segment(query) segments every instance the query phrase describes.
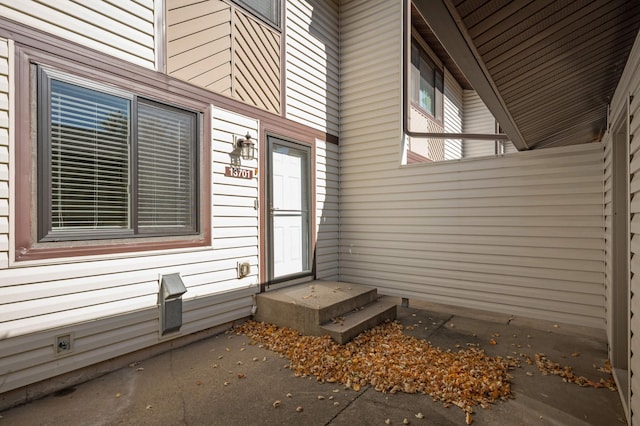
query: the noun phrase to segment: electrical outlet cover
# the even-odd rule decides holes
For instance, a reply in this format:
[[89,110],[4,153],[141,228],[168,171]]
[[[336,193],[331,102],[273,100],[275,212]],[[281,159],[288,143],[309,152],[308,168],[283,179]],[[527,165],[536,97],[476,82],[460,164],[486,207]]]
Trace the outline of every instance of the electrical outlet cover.
[[72,346],[72,342],[71,335],[67,334],[65,335],[57,336],[55,342],[55,349],[57,354],[62,354],[71,352]]
[[247,276],[251,273],[251,266],[249,262],[238,262],[237,265],[238,278],[243,278]]

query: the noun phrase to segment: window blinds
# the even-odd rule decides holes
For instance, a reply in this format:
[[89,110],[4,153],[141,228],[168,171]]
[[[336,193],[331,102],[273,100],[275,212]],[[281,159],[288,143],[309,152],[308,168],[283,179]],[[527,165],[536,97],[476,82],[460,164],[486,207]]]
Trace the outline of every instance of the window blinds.
[[139,101],[138,106],[138,127],[137,131],[138,151],[138,225],[140,232],[165,228],[195,229],[195,153],[193,152],[196,126],[195,114],[162,105]]
[[129,227],[129,192],[130,100],[56,80],[51,80],[50,128],[51,134],[51,231],[120,229]]

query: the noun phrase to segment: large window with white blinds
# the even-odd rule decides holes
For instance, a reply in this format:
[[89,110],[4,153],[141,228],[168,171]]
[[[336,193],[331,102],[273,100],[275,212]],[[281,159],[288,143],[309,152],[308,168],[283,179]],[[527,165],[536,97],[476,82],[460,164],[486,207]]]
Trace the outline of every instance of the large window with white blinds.
[[38,241],[61,241],[165,235],[190,235],[198,232],[197,177],[198,113],[177,107],[148,100],[131,93],[68,76],[46,68],[38,69]]

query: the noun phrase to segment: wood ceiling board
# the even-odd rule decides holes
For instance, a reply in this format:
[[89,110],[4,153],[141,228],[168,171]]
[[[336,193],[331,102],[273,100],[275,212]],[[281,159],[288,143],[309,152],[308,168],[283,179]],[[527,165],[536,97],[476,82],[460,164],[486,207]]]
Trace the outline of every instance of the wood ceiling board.
[[530,16],[539,12],[555,0],[539,0],[535,1],[527,0],[520,0],[511,2],[491,15],[469,28],[469,34],[474,40],[480,51],[481,46],[501,34],[520,23],[529,20]]
[[497,96],[529,145],[533,147],[552,146],[591,142],[599,138],[606,124],[607,106],[619,80],[640,25],[640,2],[619,0],[607,1],[580,0],[576,1],[521,1],[508,3],[490,0],[443,0],[455,6],[460,19],[456,21],[459,31],[466,34],[488,79],[492,83]]
[[[618,60],[612,63],[608,52],[603,51],[596,46],[583,45],[571,52],[571,55],[577,58],[569,58],[565,59],[564,55],[557,55],[550,57],[543,61],[539,61],[529,66],[525,72],[514,72],[494,78],[495,82],[502,88],[504,98],[509,97],[512,93],[527,92],[537,85],[537,82],[532,80],[532,76],[535,76],[537,80],[543,81],[567,74],[578,65],[589,66],[595,68],[610,68],[610,70],[617,70],[625,68],[623,60]],[[600,46],[609,48],[611,44],[606,40],[601,40]],[[632,39],[636,36],[631,30],[627,36]],[[628,43],[628,37],[623,40]]]
[[535,149],[551,148],[589,143],[600,142],[591,138],[592,134],[592,130],[579,127],[574,129],[565,129],[560,133],[552,136],[547,139],[542,139],[535,147]]
[[[514,113],[523,108],[531,109],[537,107],[525,104],[531,99],[541,97],[553,98],[557,103],[568,97],[608,103],[617,83],[609,77],[615,71],[602,67],[587,67],[581,68],[574,68],[568,72],[557,74],[541,80],[533,75],[530,81],[534,82],[525,89],[515,86],[503,93],[503,97],[513,110]],[[597,97],[593,97],[594,89],[598,93]]]
[[[569,48],[568,44],[572,42],[576,44],[584,43],[588,44],[593,43],[602,31],[606,31],[607,27],[599,26],[606,21],[607,13],[602,16],[603,8],[590,9],[585,7],[567,18],[543,29],[534,27],[520,34],[507,34],[509,41],[482,55],[487,66],[494,74],[505,70],[512,62],[531,61],[531,55],[541,51],[558,50],[565,50]],[[583,30],[588,26],[598,26],[598,36],[594,36],[592,31]],[[614,17],[620,13],[616,7],[605,10]]]
[[455,6],[462,19],[463,19],[467,28],[470,28],[479,22],[497,12],[501,9],[508,6],[512,2],[509,0],[493,0],[491,1],[483,0],[473,1],[464,2],[459,6]]
[[[602,110],[598,107],[588,109],[582,111],[580,119],[576,120],[575,116],[569,113],[562,115],[555,114],[544,118],[538,121],[529,120],[526,125],[521,126],[521,130],[526,134],[532,137],[541,137],[561,133],[564,129],[579,128],[588,128],[593,131],[600,131],[602,123],[597,121],[602,117]],[[600,124],[592,126],[591,123],[596,123]]]

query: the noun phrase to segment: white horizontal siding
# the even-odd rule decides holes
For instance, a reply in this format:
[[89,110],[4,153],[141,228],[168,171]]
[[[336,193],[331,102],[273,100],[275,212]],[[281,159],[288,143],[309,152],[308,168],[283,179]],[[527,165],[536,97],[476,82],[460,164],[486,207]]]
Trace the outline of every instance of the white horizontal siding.
[[338,280],[338,255],[339,221],[339,149],[338,145],[317,140],[315,149],[316,155],[316,250],[316,279]]
[[611,318],[612,314],[610,304],[613,299],[612,278],[613,271],[612,266],[613,241],[612,240],[613,236],[612,232],[613,220],[613,153],[610,139],[607,138],[603,144],[604,151],[603,158],[604,175],[603,179],[604,215],[605,247],[605,295],[607,302],[605,309],[607,311],[607,336],[613,336],[613,331]]
[[[353,0],[342,4],[342,103],[343,107],[340,146],[340,279],[377,287],[381,293],[529,317],[548,319],[604,328],[604,260],[602,147],[598,145],[572,147],[494,158],[400,166],[401,138],[401,68],[402,36],[389,20],[400,20],[403,8],[394,2]],[[465,132],[494,133],[492,116],[490,128],[462,126]]]
[[[629,150],[629,233],[630,249],[629,316],[630,320],[629,363],[630,388],[628,390],[628,398],[625,405],[630,408],[628,420],[630,424],[640,424],[640,355],[640,299],[638,295],[640,291],[640,172],[640,118],[640,58],[640,35],[638,35],[631,51],[625,68],[612,99],[610,107],[610,122],[614,125],[625,119],[629,126],[630,145]],[[611,256],[613,244],[620,243],[612,240],[615,236],[611,235],[612,212],[612,179],[619,172],[612,169],[612,132],[608,132],[604,139],[605,145],[605,212],[607,231],[607,295],[613,295],[616,291],[611,287],[616,284],[611,281],[611,266],[614,260]],[[613,329],[608,328],[609,345],[615,344]],[[607,306],[611,310],[613,297],[609,297]],[[626,108],[629,101],[629,109]]]
[[[548,152],[543,155],[523,155],[536,162],[529,165],[518,156],[453,163],[445,170],[442,163],[400,169],[396,179],[382,177],[357,166],[350,167],[352,173],[343,172],[341,192],[340,274],[342,280],[377,286],[380,292],[450,304],[533,317],[541,317],[595,327],[604,327],[604,267],[602,197],[602,148],[597,145],[570,150]],[[574,184],[554,183],[540,185],[532,178],[518,179],[525,168],[536,177],[543,177],[550,170],[549,178],[575,178]],[[563,177],[562,166],[573,162],[588,163],[578,174],[569,169]]]
[[154,0],[146,0],[134,2],[126,0],[95,0],[83,2],[68,0],[45,1],[41,0],[0,0],[0,15],[38,29],[148,68],[155,68]]
[[[158,280],[161,275],[179,272],[188,290],[184,295],[183,324],[180,332],[167,338],[184,335],[209,328],[250,315],[252,301],[251,296],[256,290],[258,269],[258,215],[254,203],[258,195],[258,177],[250,180],[228,178],[224,176],[224,165],[230,162],[230,153],[237,136],[249,133],[257,135],[258,121],[212,107],[212,177],[200,183],[212,189],[212,246],[175,253],[158,252],[104,259],[70,259],[68,263],[22,266],[0,269],[0,335],[3,340],[3,349],[0,360],[0,376],[6,376],[0,383],[0,393],[12,389],[153,345],[166,338],[159,337]],[[71,333],[75,341],[73,353],[62,358],[56,356],[53,347],[55,335]],[[243,279],[236,278],[238,261],[249,261],[253,272]],[[258,165],[255,160],[243,166],[254,168]],[[122,317],[132,319],[123,325]]]
[[[11,338],[3,338],[0,356],[0,393],[5,392],[62,374],[82,368],[126,354],[152,347],[160,342],[158,335],[159,322],[158,309],[154,307],[125,314],[99,319],[89,322],[61,327]],[[250,315],[252,303],[253,288],[218,293],[214,296],[204,297],[185,301],[183,305],[183,324],[181,336],[222,325]],[[67,334],[72,335],[72,353],[64,356],[56,356],[54,345],[56,336]],[[152,351],[145,355],[139,355],[139,359],[154,355]],[[110,366],[105,366],[105,372],[109,370]]]
[[[231,160],[230,153],[234,150],[233,146],[237,139],[249,133],[254,139],[257,147],[258,124],[257,120],[214,107],[212,114],[213,128],[212,140],[213,146],[213,205],[212,209],[213,225],[213,248],[218,249],[226,249],[235,248],[244,250],[246,259],[251,262],[254,279],[257,283],[258,257],[258,227],[259,213],[256,208],[258,196],[258,177],[249,180],[224,176],[225,167],[229,165]],[[242,160],[242,167],[254,170],[258,167],[257,155],[255,160],[250,161]],[[238,218],[243,218],[242,222],[238,222]]]
[[[402,2],[350,0],[341,2],[341,20],[340,37],[341,59],[341,109],[340,154],[341,162],[353,163],[358,162],[368,169],[381,172],[385,169],[397,170],[401,159],[400,151],[402,132],[402,82],[403,38],[402,27],[397,23],[403,20],[403,9]],[[352,174],[352,168],[347,164],[341,164],[341,188],[343,183],[342,173]],[[343,144],[344,139],[350,142]],[[390,145],[388,141],[396,141]]]
[[505,154],[516,153],[518,152],[517,148],[515,147],[511,141],[505,141],[503,142],[504,152]]
[[[614,246],[613,237],[613,223],[614,219],[613,210],[613,180],[614,176],[613,163],[613,152],[610,135],[603,140],[604,155],[603,156],[604,180],[603,184],[604,200],[603,206],[604,210],[605,250],[605,295],[606,303],[605,307],[606,333],[609,340],[608,350],[610,359],[612,354],[616,349],[612,349],[615,330],[614,329],[613,319],[615,314],[613,310],[614,289],[613,286],[613,250]],[[613,361],[614,366],[616,361]]]
[[[481,99],[475,90],[464,90],[463,98],[464,104],[463,133],[489,134],[495,134],[495,119]],[[463,158],[486,156],[496,155],[495,140],[465,140],[463,143]]]
[[339,86],[338,21],[338,6],[337,1],[304,0],[306,1],[286,2],[286,64],[285,68],[286,78],[286,114],[287,118],[334,135],[338,135],[339,110],[338,99]]
[[9,68],[9,49],[8,40],[4,39],[0,39],[0,270],[8,267],[9,235]]
[[640,297],[638,293],[640,289],[640,68],[638,68],[640,53],[636,43],[635,55],[631,58],[636,64],[636,70],[630,92],[633,99],[629,108],[629,129],[631,140],[629,151],[630,162],[629,167],[630,181],[629,185],[630,219],[629,229],[630,233],[630,304],[630,358],[630,378],[631,376],[629,406],[632,412],[631,424],[640,423],[640,378],[640,334]]
[[620,100],[623,105],[631,97],[628,114],[629,132],[631,140],[629,151],[629,182],[630,222],[629,226],[630,236],[630,314],[631,321],[630,326],[631,331],[630,348],[630,399],[629,403],[632,413],[631,425],[640,422],[640,395],[640,354],[640,308],[640,253],[640,118],[640,37],[638,37],[629,59],[627,67],[633,72],[628,86],[622,86],[622,96]]

